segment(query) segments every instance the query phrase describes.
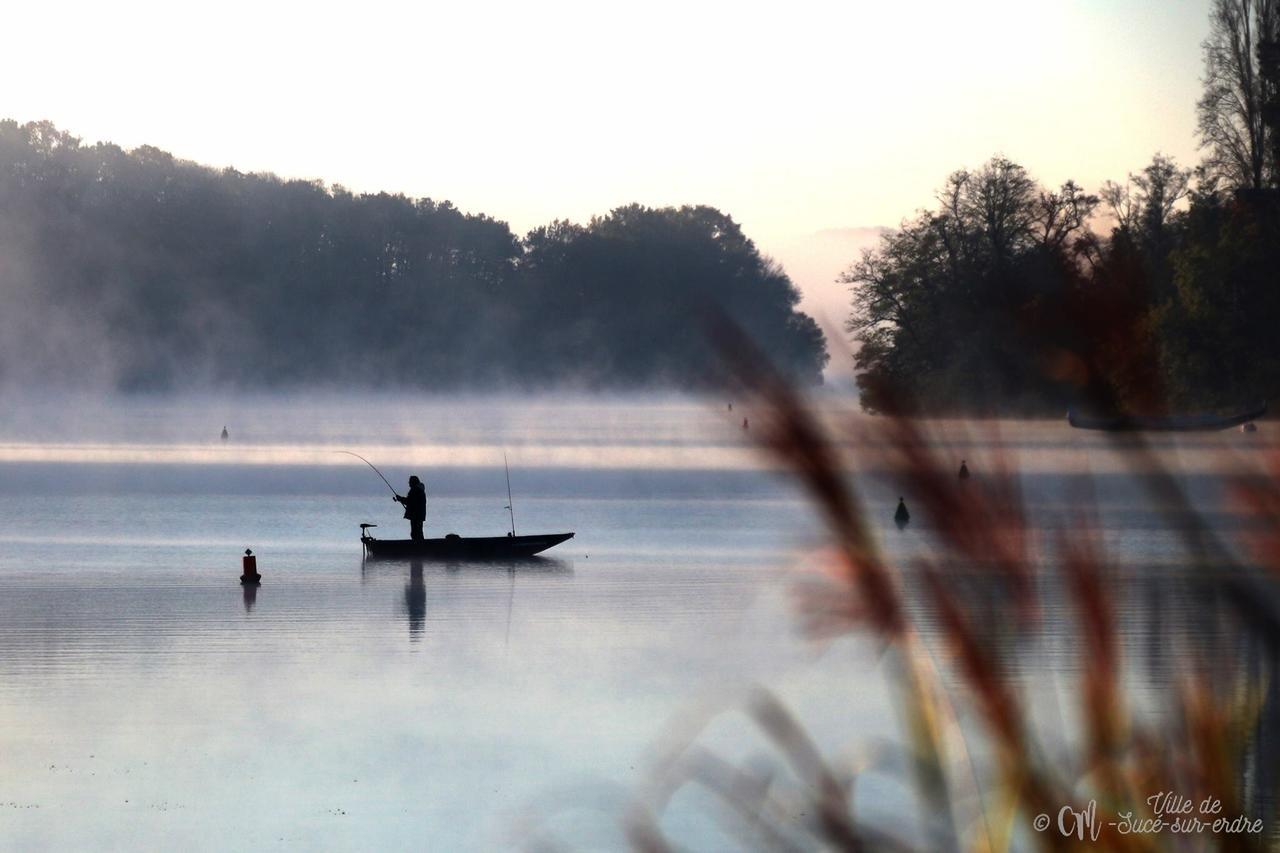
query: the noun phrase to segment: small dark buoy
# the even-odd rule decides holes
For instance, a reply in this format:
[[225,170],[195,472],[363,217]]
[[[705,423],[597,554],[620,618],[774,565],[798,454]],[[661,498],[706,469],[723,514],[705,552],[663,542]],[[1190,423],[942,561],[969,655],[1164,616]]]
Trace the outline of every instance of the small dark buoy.
[[256,566],[256,558],[252,553],[251,549],[246,549],[245,555],[242,559],[242,574],[239,581],[244,585],[260,584],[261,580],[261,576],[258,572]]
[[221,432],[221,438],[224,442],[229,439],[229,433],[225,424]]
[[744,417],[742,424],[742,430],[749,430],[749,424],[748,419]]
[[727,405],[728,411],[733,411],[733,405],[730,401]]
[[962,462],[958,474],[959,479],[964,480],[970,478],[970,472],[964,459]]
[[894,520],[899,529],[903,529],[910,522],[910,514],[905,505],[904,498],[900,497],[894,516]]

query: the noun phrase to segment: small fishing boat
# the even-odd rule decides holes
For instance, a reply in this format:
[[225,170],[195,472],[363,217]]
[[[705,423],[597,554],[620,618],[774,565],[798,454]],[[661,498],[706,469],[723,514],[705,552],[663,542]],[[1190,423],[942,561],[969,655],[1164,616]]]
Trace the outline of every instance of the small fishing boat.
[[[503,560],[529,558],[573,537],[575,532],[528,535],[516,535],[513,498],[511,490],[509,469],[504,451],[503,456],[507,482],[508,504],[504,507],[510,514],[511,530],[505,536],[485,537],[462,537],[456,534],[449,534],[442,538],[382,540],[373,536],[370,531],[376,524],[360,523],[361,541],[368,556],[383,558],[417,558],[435,560]],[[352,456],[362,461],[380,477],[398,501],[404,504],[406,499],[400,496],[381,472],[365,458],[350,451],[342,450],[337,452]],[[415,476],[410,479],[411,487],[419,479]],[[406,519],[410,517],[406,504]],[[420,527],[422,515],[416,523]]]
[[1193,414],[1162,416],[1142,416],[1130,415],[1108,416],[1092,416],[1079,413],[1072,409],[1068,413],[1068,420],[1071,426],[1078,429],[1109,431],[1212,431],[1228,429],[1255,420],[1267,412],[1267,404],[1263,402],[1248,410],[1229,415]]
[[369,534],[368,529],[374,525],[361,524],[361,541],[368,556],[382,558],[420,558],[434,560],[499,560],[531,557],[573,537],[574,532],[530,535],[511,535],[488,537],[466,537],[450,534],[442,538],[414,539],[378,539]]

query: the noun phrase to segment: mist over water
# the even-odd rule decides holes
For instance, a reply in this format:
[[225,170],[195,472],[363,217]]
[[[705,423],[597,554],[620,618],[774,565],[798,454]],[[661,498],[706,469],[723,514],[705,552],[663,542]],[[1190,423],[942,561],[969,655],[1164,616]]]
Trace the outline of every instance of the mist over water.
[[[742,401],[688,397],[406,397],[369,395],[10,398],[0,414],[0,731],[7,772],[0,788],[0,845],[7,848],[364,849],[488,850],[527,835],[526,817],[592,848],[620,847],[618,811],[646,780],[663,735],[700,702],[727,703],[759,683],[778,691],[824,750],[834,755],[899,732],[873,644],[850,637],[819,647],[800,637],[789,588],[797,576],[821,565],[822,527],[802,495],[750,445],[752,410]],[[1115,580],[1123,635],[1141,696],[1158,696],[1176,677],[1174,662],[1151,647],[1153,617],[1179,622],[1209,650],[1221,637],[1179,572],[1179,544],[1117,450],[1093,437],[1047,422],[938,425],[937,439],[981,477],[999,458],[1014,466],[1035,529],[1047,532],[1073,522],[1079,481],[1092,474],[1103,537],[1129,571]],[[356,525],[369,521],[384,538],[406,537],[408,524],[375,472],[339,449],[364,454],[401,490],[411,473],[428,483],[427,535],[503,535],[510,527],[503,456],[510,462],[516,528],[520,533],[574,531],[576,536],[530,564],[450,564],[363,560]],[[1265,431],[1247,440],[1233,432],[1167,440],[1157,450],[1175,459],[1197,509],[1229,540],[1246,525],[1230,503],[1221,472],[1250,469],[1271,440]],[[888,554],[902,564],[937,547],[923,517],[901,532],[892,527],[892,508],[904,486],[883,474],[875,447],[863,447],[854,476]],[[1022,655],[1023,677],[1048,697],[1075,676],[1069,612],[1049,606],[1043,645]],[[695,797],[674,802],[664,824],[673,837],[702,850],[731,844]],[[731,714],[710,726],[708,742],[731,757],[765,751],[759,732]],[[857,795],[866,814],[899,815],[913,806],[897,783],[871,777]],[[258,556],[262,588],[241,588],[239,558],[247,546]],[[849,418],[855,402],[829,397],[826,415]]]

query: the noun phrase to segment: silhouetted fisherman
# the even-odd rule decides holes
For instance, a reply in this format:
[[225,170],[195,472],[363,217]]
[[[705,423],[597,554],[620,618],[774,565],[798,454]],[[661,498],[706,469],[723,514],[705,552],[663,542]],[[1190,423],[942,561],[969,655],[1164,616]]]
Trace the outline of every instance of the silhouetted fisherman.
[[968,479],[971,476],[965,460],[962,461],[958,474],[959,479],[964,480]]
[[904,498],[900,497],[894,517],[894,520],[899,529],[905,528],[910,520],[910,514],[905,505]]
[[393,499],[399,502],[405,507],[404,518],[410,521],[411,527],[411,539],[420,541],[424,538],[422,528],[426,513],[426,501],[424,484],[414,475],[409,477],[409,488],[407,496],[396,495]]
[[221,432],[221,438],[224,442],[229,439],[229,434],[225,424]]

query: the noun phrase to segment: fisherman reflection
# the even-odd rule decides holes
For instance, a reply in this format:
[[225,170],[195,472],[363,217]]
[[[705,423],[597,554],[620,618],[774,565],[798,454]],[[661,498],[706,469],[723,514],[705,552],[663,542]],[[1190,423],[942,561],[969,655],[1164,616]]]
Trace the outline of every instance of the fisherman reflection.
[[425,487],[418,477],[414,475],[409,477],[409,487],[407,496],[395,495],[394,500],[399,502],[405,507],[404,518],[410,521],[411,529],[411,540],[423,540],[423,524],[425,520],[426,506]]
[[423,573],[423,560],[415,559],[410,561],[410,576],[409,583],[405,589],[405,602],[409,623],[410,640],[415,641],[420,639],[423,632],[426,610],[426,590]]

